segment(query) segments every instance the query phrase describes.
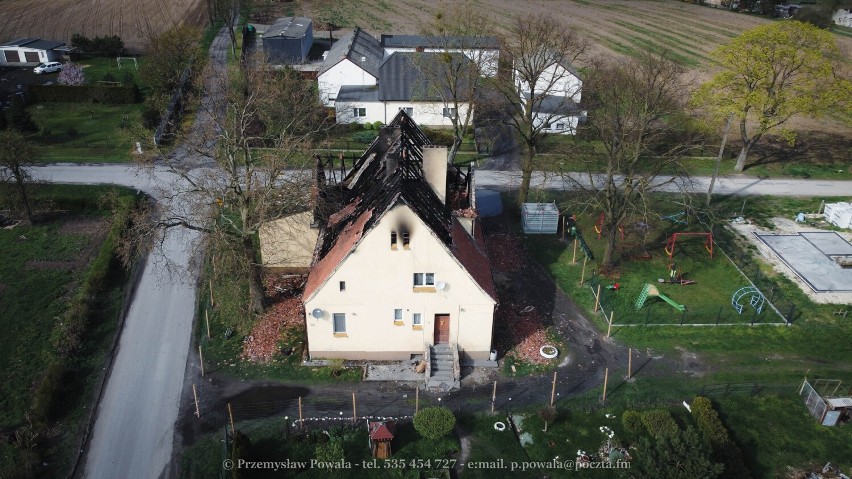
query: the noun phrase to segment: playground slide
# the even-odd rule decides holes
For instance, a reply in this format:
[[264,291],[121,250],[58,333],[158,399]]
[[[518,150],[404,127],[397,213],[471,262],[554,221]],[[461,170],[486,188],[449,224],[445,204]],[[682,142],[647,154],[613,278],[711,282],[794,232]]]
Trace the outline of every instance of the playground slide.
[[685,311],[685,306],[678,303],[662,293],[658,292],[657,295],[658,297],[666,302],[678,310],[682,312]]

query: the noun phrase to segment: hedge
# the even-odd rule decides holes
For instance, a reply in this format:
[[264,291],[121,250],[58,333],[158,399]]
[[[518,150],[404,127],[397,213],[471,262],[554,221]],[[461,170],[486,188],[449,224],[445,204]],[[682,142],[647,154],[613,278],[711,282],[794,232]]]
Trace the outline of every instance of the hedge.
[[674,437],[679,432],[679,427],[669,412],[662,409],[654,409],[645,411],[641,413],[641,422],[652,436]]
[[694,398],[691,406],[692,414],[699,430],[710,444],[713,450],[714,459],[723,463],[725,468],[724,477],[738,479],[752,477],[744,463],[741,451],[731,438],[726,427],[722,422],[710,399],[699,396]]
[[626,410],[622,415],[622,423],[625,429],[630,432],[635,433],[641,431],[643,425],[641,415],[639,412],[632,410]]
[[76,86],[70,85],[30,85],[29,90],[36,102],[71,103],[132,104],[141,100],[138,87],[134,86],[117,86],[83,85]]
[[450,433],[455,425],[456,420],[452,412],[448,409],[444,407],[427,407],[416,413],[413,419],[413,423],[415,428],[420,435],[428,439],[438,439]]
[[62,360],[51,362],[47,368],[44,376],[34,394],[33,399],[32,409],[34,416],[38,421],[47,422],[56,420],[61,414],[62,397],[64,396],[64,389],[65,379],[68,372],[64,362]]

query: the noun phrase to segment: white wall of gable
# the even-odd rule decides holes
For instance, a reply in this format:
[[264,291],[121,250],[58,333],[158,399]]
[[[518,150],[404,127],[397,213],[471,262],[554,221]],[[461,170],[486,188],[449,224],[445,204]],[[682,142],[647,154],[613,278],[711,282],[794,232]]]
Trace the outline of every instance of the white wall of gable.
[[[545,70],[536,83],[535,91],[538,96],[543,94],[550,95],[571,97],[575,103],[580,103],[582,90],[582,81],[576,76],[562,66],[557,64],[553,64]],[[520,80],[520,89],[524,92],[530,92],[529,84]]]
[[[397,205],[388,212],[305,305],[309,346],[312,357],[364,359],[408,359],[410,354],[421,353],[426,345],[433,344],[435,314],[450,314],[450,342],[456,342],[466,355],[478,359],[486,359],[491,348],[494,302],[477,284],[410,208],[405,205]],[[447,285],[444,290],[417,291],[413,284],[413,273],[435,273],[435,282],[442,281]],[[346,313],[346,337],[333,334],[332,313]],[[412,321],[414,312],[422,314],[423,322],[421,329],[414,328]],[[403,308],[403,321],[401,325],[394,324],[394,311]],[[410,248],[405,249],[402,244],[402,232],[407,230],[410,235]],[[391,231],[399,233],[397,250],[391,250]],[[325,313],[318,320],[310,314],[317,307]],[[345,281],[345,291],[340,291],[340,281]]]
[[342,85],[363,85],[365,86],[376,85],[376,78],[356,64],[348,59],[344,59],[323,73],[318,78],[318,88],[321,100],[326,107],[335,107],[335,99]]
[[[403,108],[412,108],[411,116],[418,125],[434,127],[452,127],[451,118],[443,116],[444,102],[394,101],[386,102],[338,102],[335,106],[337,123],[362,123],[380,121],[386,124]],[[356,117],[354,112],[355,108],[364,108],[366,116]],[[463,119],[469,107],[465,103],[460,109],[459,116]]]

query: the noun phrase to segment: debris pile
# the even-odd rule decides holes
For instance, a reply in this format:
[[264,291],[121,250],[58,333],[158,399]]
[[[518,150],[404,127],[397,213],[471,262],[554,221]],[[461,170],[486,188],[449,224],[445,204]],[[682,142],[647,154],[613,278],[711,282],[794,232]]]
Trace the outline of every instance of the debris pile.
[[519,360],[533,364],[545,364],[551,361],[541,356],[539,348],[549,343],[543,321],[537,310],[512,303],[501,303],[496,313],[496,320],[500,328],[504,333],[497,336],[498,348]]
[[269,307],[261,319],[256,323],[251,332],[244,340],[241,357],[246,360],[256,362],[269,362],[278,351],[278,346],[283,337],[284,331],[293,327],[300,327],[304,324],[302,304],[298,295],[281,300]]
[[487,243],[488,254],[492,269],[499,272],[508,273],[518,271],[523,268],[524,264],[523,254],[523,247],[519,238],[515,235],[508,233],[495,233],[488,236]]

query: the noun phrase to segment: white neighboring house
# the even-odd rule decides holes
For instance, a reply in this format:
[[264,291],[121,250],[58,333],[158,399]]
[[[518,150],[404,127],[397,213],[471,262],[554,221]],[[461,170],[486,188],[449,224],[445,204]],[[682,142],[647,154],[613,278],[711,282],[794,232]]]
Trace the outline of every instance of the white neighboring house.
[[833,20],[835,24],[846,27],[852,28],[852,8],[847,9],[839,9],[834,12],[833,16]]
[[537,128],[543,125],[542,131],[547,133],[576,135],[578,124],[581,119],[585,118],[586,112],[582,111],[569,97],[550,96],[546,96],[539,104],[534,114],[534,127]]
[[67,50],[64,42],[44,40],[37,38],[26,38],[19,39],[0,45],[0,63],[45,63],[53,61],[58,61]]
[[472,211],[475,204],[471,169],[466,176],[457,167],[448,164],[446,147],[427,146],[424,134],[405,113],[399,112],[341,182],[326,187],[334,192],[320,197],[334,204],[324,204],[320,211],[337,211],[323,219],[311,269],[302,297],[305,310],[308,348],[311,359],[330,358],[386,360],[408,360],[438,344],[457,352],[460,360],[480,361],[489,359],[492,344],[493,318],[497,297],[478,217],[457,217],[451,212],[459,210]]
[[397,52],[437,52],[462,53],[479,66],[479,69],[483,76],[493,77],[497,75],[499,59],[499,43],[496,37],[466,37],[462,36],[446,37],[415,35],[388,35],[382,34],[380,40],[386,58]]
[[[574,103],[579,104],[581,100],[582,88],[582,81],[578,71],[569,65],[565,65],[561,63],[555,63],[545,69],[543,73],[536,83],[535,90],[538,94],[543,94],[547,96],[562,96],[570,98]],[[517,80],[520,83],[519,90],[527,94],[530,92],[530,87],[525,81]]]
[[419,124],[425,126],[452,127],[452,115],[457,114],[463,119],[471,107],[467,102],[459,105],[460,112],[455,112],[452,104],[444,102],[440,94],[429,87],[424,76],[415,65],[415,55],[432,55],[427,53],[405,52],[391,53],[380,66],[377,85],[345,85],[340,88],[335,105],[337,123],[372,123],[378,121],[387,124],[402,110]]
[[359,28],[355,28],[352,32],[348,33],[335,43],[327,53],[318,74],[318,87],[321,100],[326,107],[334,107],[337,95],[343,85],[369,86],[377,84],[379,67],[383,60],[384,54],[379,41]]

